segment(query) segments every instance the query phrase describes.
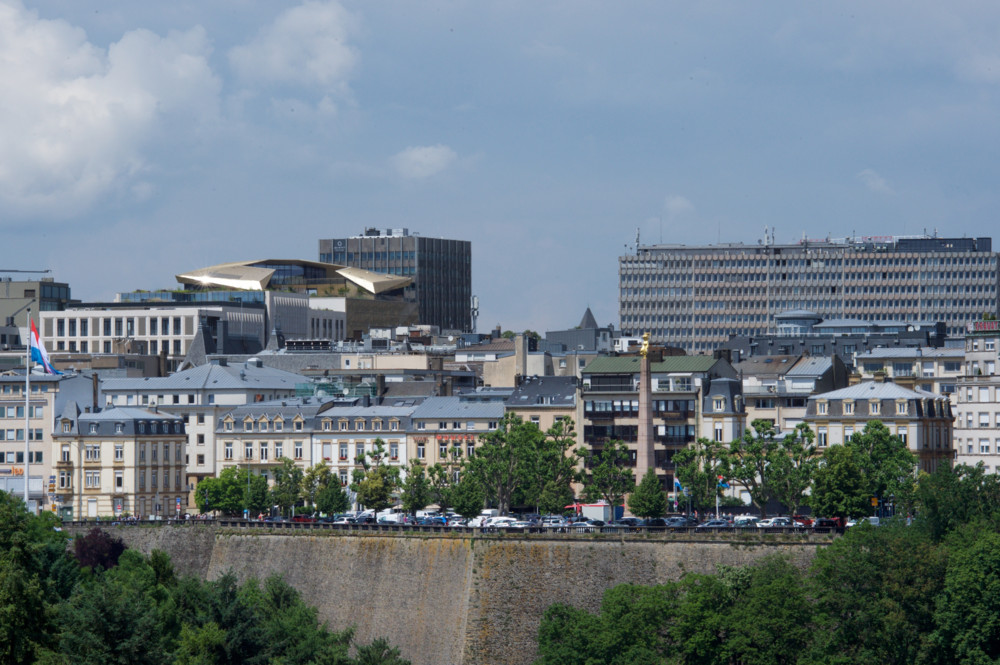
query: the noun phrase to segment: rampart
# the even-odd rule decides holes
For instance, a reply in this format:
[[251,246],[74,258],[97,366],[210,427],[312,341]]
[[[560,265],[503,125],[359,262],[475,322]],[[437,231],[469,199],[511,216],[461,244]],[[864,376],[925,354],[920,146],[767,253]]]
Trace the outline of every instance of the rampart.
[[544,610],[556,601],[596,611],[605,590],[620,583],[656,584],[679,578],[685,572],[712,573],[719,564],[743,565],[777,552],[803,568],[811,561],[817,548],[830,541],[830,535],[700,534],[573,534],[389,533],[377,531],[299,530],[291,531],[191,523],[159,526],[116,526],[107,529],[144,553],[160,548],[170,554],[178,572],[212,580],[231,570],[240,580],[279,574],[302,593],[305,601],[319,608],[320,615],[333,630],[355,625],[357,638],[363,642],[385,635],[415,665],[524,665],[535,659],[537,630]]

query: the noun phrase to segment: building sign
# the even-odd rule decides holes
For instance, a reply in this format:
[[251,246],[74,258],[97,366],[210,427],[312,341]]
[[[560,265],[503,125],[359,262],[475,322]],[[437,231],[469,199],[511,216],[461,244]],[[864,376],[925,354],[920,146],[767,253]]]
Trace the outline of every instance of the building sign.
[[993,320],[989,321],[978,321],[972,322],[967,325],[967,330],[969,333],[980,332],[993,332],[1000,331],[1000,321]]

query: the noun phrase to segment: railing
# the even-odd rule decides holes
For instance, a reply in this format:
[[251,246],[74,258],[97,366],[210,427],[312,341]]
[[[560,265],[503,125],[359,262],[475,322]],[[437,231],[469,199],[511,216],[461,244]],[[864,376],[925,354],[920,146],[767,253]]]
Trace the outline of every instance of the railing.
[[829,534],[843,533],[844,529],[820,527],[704,527],[658,526],[654,527],[614,525],[594,526],[589,525],[581,526],[568,525],[517,527],[495,526],[481,527],[384,523],[370,524],[336,524],[324,522],[308,522],[249,520],[224,518],[210,519],[187,519],[165,518],[158,520],[80,520],[63,522],[63,527],[97,527],[106,526],[183,527],[212,526],[253,531],[275,530],[287,532],[306,531],[389,533],[427,533],[496,534],[558,536],[582,534],[635,535],[676,534],[699,535],[723,534],[749,536],[756,534],[784,534],[788,535]]

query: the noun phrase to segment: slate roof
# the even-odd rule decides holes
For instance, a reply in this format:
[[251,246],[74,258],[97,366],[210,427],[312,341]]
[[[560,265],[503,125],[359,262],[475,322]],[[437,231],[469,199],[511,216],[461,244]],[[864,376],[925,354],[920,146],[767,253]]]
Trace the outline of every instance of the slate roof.
[[785,374],[786,377],[814,377],[821,376],[831,368],[833,362],[830,357],[815,356],[811,357],[807,356],[802,358],[791,368]]
[[588,306],[585,312],[578,327],[585,330],[599,328],[598,324],[590,308]]
[[810,399],[841,400],[848,399],[859,400],[882,399],[942,399],[941,395],[921,390],[910,390],[890,381],[882,382],[868,381],[830,392],[815,395]]
[[414,419],[420,418],[450,420],[477,419],[500,419],[504,414],[505,405],[501,402],[472,402],[464,401],[459,397],[429,397],[411,413]]
[[[74,402],[65,409],[61,417],[73,419],[73,432],[80,435],[104,437],[113,436],[149,436],[147,432],[139,432],[138,423],[149,423],[156,422],[170,424],[172,430],[170,434],[183,435],[185,431],[183,418],[170,413],[135,407],[109,407],[97,412],[79,413]],[[115,431],[118,424],[122,424],[122,432]],[[96,431],[91,431],[91,425],[97,425]],[[78,412],[74,419],[74,409]],[[168,434],[162,431],[155,434]]]
[[102,390],[106,392],[154,391],[193,391],[202,389],[221,390],[253,390],[294,389],[296,384],[308,382],[306,378],[301,375],[266,366],[258,367],[251,363],[228,365],[208,364],[177,372],[167,377],[125,378],[104,380]]
[[507,401],[508,406],[512,408],[539,406],[571,407],[576,405],[577,381],[575,377],[566,377],[546,376],[544,377],[527,377],[522,385],[517,387]]

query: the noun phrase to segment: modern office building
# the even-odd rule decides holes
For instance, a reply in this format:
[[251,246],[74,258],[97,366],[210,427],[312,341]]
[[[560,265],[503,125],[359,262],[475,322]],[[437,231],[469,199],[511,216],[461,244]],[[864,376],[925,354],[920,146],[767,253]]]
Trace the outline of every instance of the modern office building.
[[990,238],[949,238],[926,236],[874,236],[800,241],[794,244],[778,244],[770,237],[756,245],[728,244],[698,246],[668,245],[639,245],[636,254],[619,257],[619,316],[623,336],[650,332],[654,342],[680,347],[691,353],[707,353],[722,345],[732,335],[757,336],[777,331],[775,315],[791,310],[809,310],[824,319],[846,318],[867,321],[921,320],[945,322],[949,336],[963,336],[966,324],[998,311],[997,257]]
[[366,229],[361,236],[319,240],[319,258],[320,262],[413,278],[412,293],[419,306],[419,323],[438,326],[441,331],[473,332],[472,305],[471,243],[467,241],[432,238],[409,234],[408,229],[388,229],[384,233],[378,229]]

